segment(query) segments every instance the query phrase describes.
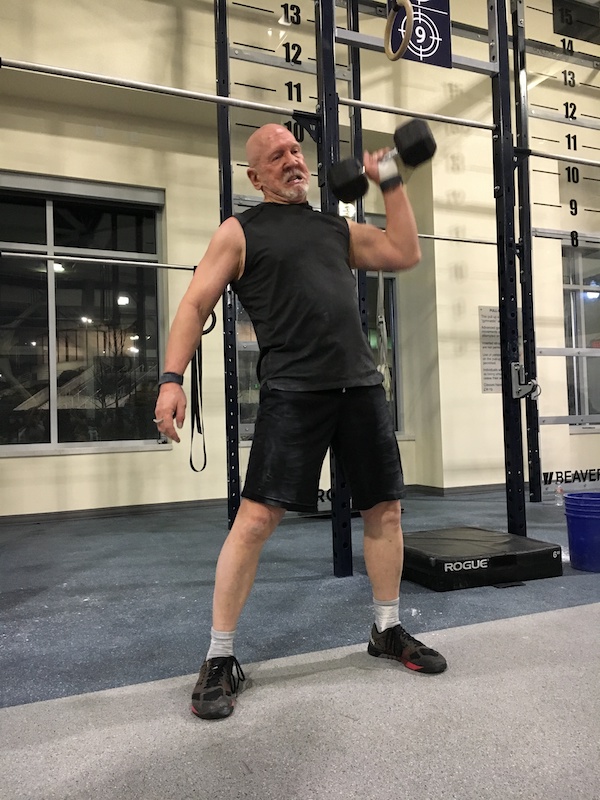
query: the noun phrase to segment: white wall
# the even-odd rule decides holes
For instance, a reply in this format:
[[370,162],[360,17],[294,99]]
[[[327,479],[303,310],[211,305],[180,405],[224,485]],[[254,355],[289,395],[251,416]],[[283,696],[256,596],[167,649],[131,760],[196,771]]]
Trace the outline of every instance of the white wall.
[[[198,261],[219,221],[218,172],[214,105],[3,69],[0,73],[2,124],[0,131],[0,169],[164,188],[167,194],[164,261],[192,265]],[[493,484],[504,482],[503,431],[500,395],[484,395],[481,388],[478,306],[498,304],[496,249],[485,245],[424,240],[422,265],[397,277],[406,433],[401,444],[407,483],[444,488]],[[104,1],[101,14],[92,2],[6,0],[0,7],[0,52],[4,58],[56,65],[215,94],[213,2]],[[188,469],[188,427],[182,445],[163,452],[1,459],[0,515],[226,497],[227,490],[221,317],[217,308],[219,325],[205,342],[204,394],[209,466],[200,476]],[[433,124],[439,150],[432,164],[415,172],[409,190],[422,233],[455,238],[495,239],[495,230],[490,133],[457,126]],[[482,121],[491,122],[490,82],[485,76],[405,62],[390,63],[379,53],[363,51],[363,100]],[[536,240],[534,252],[538,345],[560,346],[563,340],[560,248],[555,241]],[[559,461],[593,466],[597,437],[571,436],[566,427],[542,432],[544,466]],[[541,408],[563,413],[566,395],[564,361],[551,359],[540,362]],[[276,74],[275,94],[259,89],[237,89],[236,97],[289,106],[285,84],[295,73]],[[453,0],[453,19],[486,27],[486,4]],[[243,129],[233,128],[234,191],[250,194],[243,167]],[[374,136],[391,134],[403,118],[365,111],[362,126]],[[233,61],[232,81],[261,82],[268,67]],[[535,175],[532,191],[566,202],[558,179]],[[171,319],[189,278],[186,273],[169,274],[169,314]],[[480,42],[454,37],[455,52],[486,60],[488,47]],[[235,35],[242,29],[247,42],[261,41],[265,34],[238,8]],[[564,214],[549,212],[533,220],[535,225],[565,226]],[[235,111],[231,117],[254,125],[270,120],[258,113]],[[273,25],[275,52],[280,55],[290,32]],[[365,22],[364,33],[382,36],[382,19]],[[373,190],[367,197],[367,211],[381,211],[381,200]],[[555,80],[535,92],[558,92]],[[306,143],[311,169],[317,170],[310,143]],[[311,39],[302,33],[301,44],[310,49]],[[247,449],[241,449],[241,464],[245,468]],[[310,200],[319,198],[315,180]],[[547,42],[559,39],[544,29]]]

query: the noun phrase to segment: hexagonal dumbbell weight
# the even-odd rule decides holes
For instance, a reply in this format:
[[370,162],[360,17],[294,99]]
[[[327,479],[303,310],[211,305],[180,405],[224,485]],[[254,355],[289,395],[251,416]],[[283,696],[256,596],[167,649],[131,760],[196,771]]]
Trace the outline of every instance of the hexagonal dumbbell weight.
[[[399,158],[406,167],[413,168],[431,159],[436,151],[436,143],[428,123],[424,120],[414,119],[397,128],[394,134],[395,149],[386,154],[385,159]],[[361,162],[355,158],[349,158],[332,165],[328,172],[328,180],[332,191],[338,200],[348,203],[353,201],[364,195],[368,191],[369,182]]]

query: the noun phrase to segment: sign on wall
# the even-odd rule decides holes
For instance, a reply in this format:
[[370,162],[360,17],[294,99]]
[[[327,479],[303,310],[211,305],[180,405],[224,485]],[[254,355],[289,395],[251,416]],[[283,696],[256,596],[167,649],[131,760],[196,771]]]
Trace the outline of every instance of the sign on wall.
[[479,306],[480,347],[482,387],[482,393],[498,393],[502,392],[501,371],[500,328],[498,307]]
[[554,33],[568,38],[581,40],[592,43],[600,44],[600,8],[597,3],[583,2],[579,0],[553,0],[553,27]]
[[[501,364],[500,319],[499,307],[479,306],[480,353],[481,363],[482,393],[501,393],[502,389]],[[517,320],[519,343],[519,359],[522,364],[523,356],[522,311],[518,309]]]
[[[402,58],[408,60],[423,62],[446,68],[452,68],[451,41],[451,30],[449,0],[411,0],[414,11],[414,20],[413,31],[408,48]],[[392,51],[398,51],[404,33],[406,22],[405,12],[402,8],[396,16],[396,22],[391,37]]]

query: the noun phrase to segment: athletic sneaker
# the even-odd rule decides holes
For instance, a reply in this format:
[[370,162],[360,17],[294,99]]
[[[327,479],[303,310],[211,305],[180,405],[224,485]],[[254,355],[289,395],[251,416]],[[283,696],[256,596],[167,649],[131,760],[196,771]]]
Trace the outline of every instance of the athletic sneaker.
[[399,661],[412,670],[424,673],[442,673],[447,667],[447,663],[444,657],[435,650],[428,647],[407,633],[400,624],[379,633],[374,623],[368,646],[368,653],[376,657],[381,657]]
[[197,682],[192,695],[191,711],[197,716],[204,719],[214,719],[225,718],[233,712],[239,686],[245,679],[244,673],[237,659],[233,656],[209,658],[202,665]]

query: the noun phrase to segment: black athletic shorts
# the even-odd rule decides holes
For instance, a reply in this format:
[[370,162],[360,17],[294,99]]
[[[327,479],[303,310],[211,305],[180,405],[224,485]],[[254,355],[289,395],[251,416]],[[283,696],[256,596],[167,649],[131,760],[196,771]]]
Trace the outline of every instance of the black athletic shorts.
[[380,502],[399,499],[403,490],[403,478],[400,457],[394,429],[382,385],[318,391],[284,391],[262,387],[250,457],[242,496],[255,501],[295,511],[312,513],[316,511],[321,469],[329,445],[341,464],[351,490],[353,508],[365,511]]

